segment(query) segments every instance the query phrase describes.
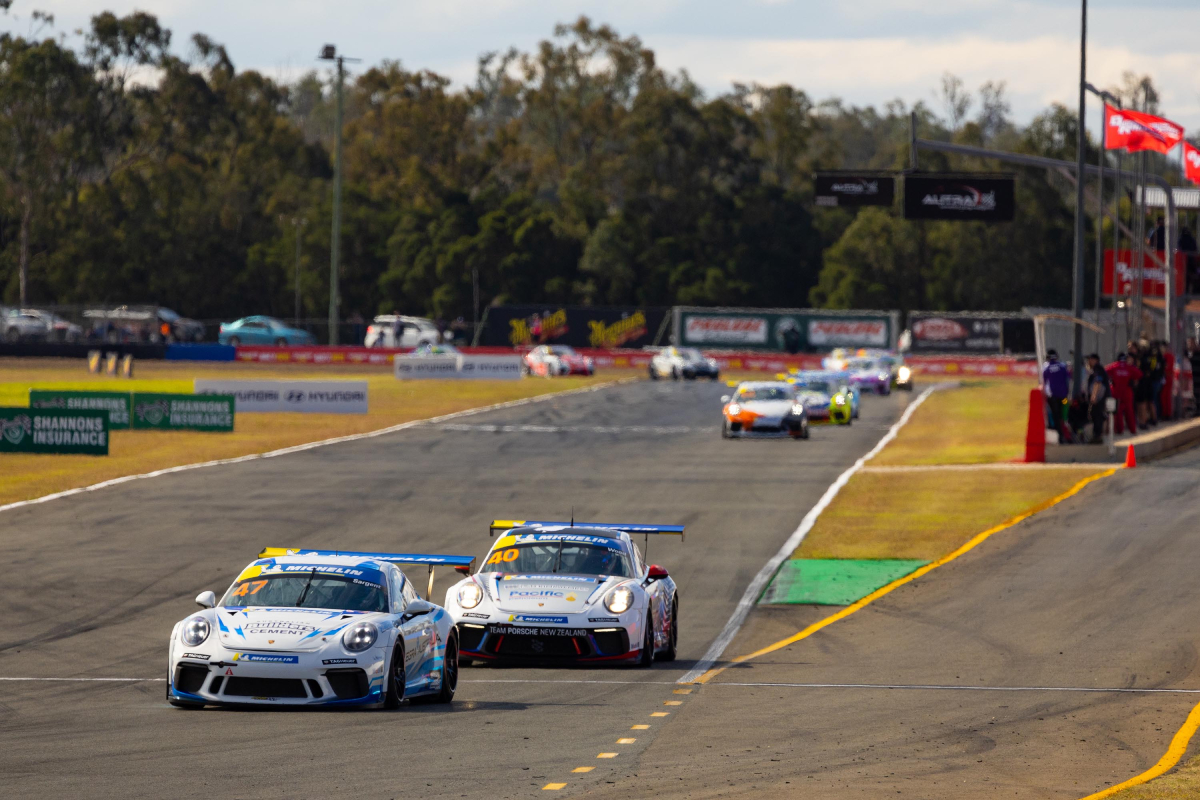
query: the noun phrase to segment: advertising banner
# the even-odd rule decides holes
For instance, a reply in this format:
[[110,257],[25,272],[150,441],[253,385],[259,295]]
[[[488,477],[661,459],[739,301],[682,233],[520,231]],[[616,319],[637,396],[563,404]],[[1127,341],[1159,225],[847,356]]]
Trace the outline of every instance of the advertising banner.
[[[1134,290],[1134,271],[1132,267],[1135,257],[1133,250],[1124,249],[1117,251],[1106,249],[1104,253],[1104,269],[1102,283],[1102,295],[1108,297],[1130,296]],[[1160,298],[1165,296],[1166,280],[1164,268],[1153,260],[1150,250],[1143,251],[1142,293],[1144,297],[1156,297]],[[1186,254],[1177,253],[1174,265],[1175,291],[1177,295],[1183,292],[1186,273]],[[1165,260],[1163,253],[1157,253],[1160,259]]]
[[368,410],[368,381],[324,381],[195,379],[194,390],[197,395],[228,395],[234,397],[236,412],[280,412],[366,414]]
[[459,355],[459,375],[465,379],[516,380],[523,378],[524,364],[522,356],[464,355]]
[[889,312],[821,313],[811,310],[786,310],[677,308],[674,331],[676,342],[681,346],[728,349],[762,350],[795,353],[829,350],[836,347],[862,347],[885,348],[895,345],[895,315]]
[[131,395],[127,392],[42,390],[30,389],[30,408],[76,410],[100,410],[108,412],[109,430],[126,429],[130,428],[130,413]]
[[983,318],[971,315],[924,312],[914,312],[910,314],[909,323],[912,336],[911,352],[960,352],[986,354],[997,354],[1002,352],[1003,319],[999,317],[993,318]]
[[460,357],[453,355],[446,355],[419,357],[397,355],[394,359],[394,374],[397,379],[415,380],[424,379],[455,379],[459,377],[458,361]]
[[1186,179],[1196,184],[1200,184],[1200,150],[1185,141],[1182,150],[1182,160]]
[[1015,214],[1015,179],[1011,176],[963,174],[907,174],[904,179],[904,218],[912,220],[998,221],[1011,221]]
[[10,453],[109,455],[109,429],[108,412],[101,410],[71,410],[0,407],[0,454]]
[[488,309],[479,341],[480,345],[521,347],[545,344],[562,344],[574,347],[615,348],[638,348],[652,344],[666,316],[666,308],[542,306],[522,305],[518,306],[493,306]]
[[1176,123],[1151,114],[1130,110],[1118,109],[1105,104],[1105,149],[1123,149],[1129,152],[1152,151],[1166,154],[1183,140],[1185,130]]
[[815,175],[815,205],[825,207],[892,206],[894,199],[894,187],[895,181],[893,177],[867,173],[820,172]]
[[135,392],[132,396],[131,428],[136,429],[187,430],[209,432],[232,432],[234,428],[235,401],[232,395],[207,395]]
[[524,376],[524,366],[522,357],[518,355],[470,355],[462,354],[424,357],[396,356],[394,360],[394,374],[397,379],[411,380],[418,379],[467,379],[518,380]]

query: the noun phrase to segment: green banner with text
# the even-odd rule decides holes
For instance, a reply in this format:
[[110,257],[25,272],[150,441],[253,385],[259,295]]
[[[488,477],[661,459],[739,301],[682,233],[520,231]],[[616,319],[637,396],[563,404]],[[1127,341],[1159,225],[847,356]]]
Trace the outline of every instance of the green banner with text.
[[134,429],[188,430],[210,432],[230,432],[234,431],[235,399],[233,395],[209,395],[146,393],[133,393],[131,422]]
[[11,453],[109,455],[109,416],[107,411],[95,410],[79,410],[39,409],[19,407],[0,407],[0,454]]
[[129,392],[46,390],[30,389],[29,407],[40,409],[85,410],[100,410],[108,412],[109,430],[126,429],[130,428],[130,414],[131,396]]

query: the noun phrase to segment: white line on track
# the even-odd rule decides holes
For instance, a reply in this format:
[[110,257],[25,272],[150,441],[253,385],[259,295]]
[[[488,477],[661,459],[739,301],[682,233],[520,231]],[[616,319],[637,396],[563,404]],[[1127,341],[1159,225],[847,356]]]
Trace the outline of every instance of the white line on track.
[[801,543],[820,515],[854,474],[862,469],[864,465],[894,439],[916,410],[933,392],[953,384],[937,384],[925,390],[907,406],[900,418],[884,435],[868,453],[858,459],[834,481],[772,558],[768,560],[750,583],[724,628],[695,667],[680,678],[679,684],[692,683],[711,668],[737,634],[753,606],[780,565]]
[[437,425],[438,430],[472,432],[509,433],[588,433],[607,434],[626,433],[649,434],[683,434],[700,431],[718,431],[718,427],[702,428],[683,426],[587,426],[579,425],[563,426],[541,425],[502,425],[447,423]]
[[141,474],[125,476],[28,500],[19,501],[0,506],[2,512],[47,502],[130,482],[209,467],[239,463],[281,456],[301,452],[335,444],[373,438],[417,427],[434,426],[441,422],[498,410],[512,408],[582,393],[598,391],[626,381],[611,381],[593,386],[563,391],[505,402],[420,420],[416,420],[368,432],[332,438],[261,453],[226,459],[222,459],[177,466]]

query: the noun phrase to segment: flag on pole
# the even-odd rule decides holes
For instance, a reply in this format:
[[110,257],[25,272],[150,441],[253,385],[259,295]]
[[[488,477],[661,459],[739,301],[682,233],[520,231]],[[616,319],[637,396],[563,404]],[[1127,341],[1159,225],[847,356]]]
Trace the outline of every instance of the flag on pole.
[[1185,140],[1183,144],[1182,159],[1185,177],[1193,183],[1200,184],[1200,150]]
[[1124,149],[1131,153],[1147,150],[1166,153],[1183,141],[1184,129],[1175,123],[1157,116],[1136,111],[1117,109],[1105,104],[1106,149]]

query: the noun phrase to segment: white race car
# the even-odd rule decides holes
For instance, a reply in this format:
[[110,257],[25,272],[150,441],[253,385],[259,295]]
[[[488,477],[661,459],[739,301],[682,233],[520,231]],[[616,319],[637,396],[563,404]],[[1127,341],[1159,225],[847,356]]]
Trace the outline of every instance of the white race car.
[[678,592],[666,569],[645,563],[630,534],[684,534],[682,526],[496,520],[490,530],[503,533],[489,552],[479,572],[447,590],[446,608],[457,624],[463,665],[475,660],[490,662],[624,662],[649,667],[656,656],[663,661],[675,660],[678,637]]
[[448,703],[453,699],[458,679],[458,637],[452,620],[444,609],[423,599],[397,564],[429,565],[428,592],[432,587],[434,565],[449,565],[469,573],[473,557],[268,548],[238,576],[219,603],[211,590],[195,598],[203,610],[176,624],[170,637],[166,697],[171,706],[202,709],[205,705],[280,705],[397,707],[401,700]]
[[793,386],[788,381],[749,381],[738,384],[732,396],[722,396],[723,408],[722,438],[779,437],[789,436],[796,440],[809,438],[809,412]]
[[648,368],[650,380],[669,377],[675,380],[682,378],[690,380],[706,377],[714,381],[719,379],[719,365],[714,359],[706,358],[697,348],[680,348],[671,346],[663,348],[654,354]]

